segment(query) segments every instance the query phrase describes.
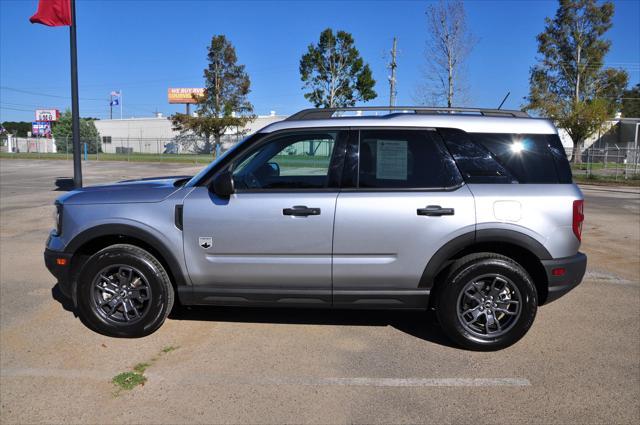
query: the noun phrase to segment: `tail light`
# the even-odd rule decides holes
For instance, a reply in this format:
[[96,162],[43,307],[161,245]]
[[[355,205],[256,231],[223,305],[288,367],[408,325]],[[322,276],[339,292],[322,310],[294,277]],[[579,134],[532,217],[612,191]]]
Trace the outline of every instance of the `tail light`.
[[584,219],[584,200],[574,200],[573,203],[573,215],[572,226],[573,232],[579,241],[581,241],[582,227]]

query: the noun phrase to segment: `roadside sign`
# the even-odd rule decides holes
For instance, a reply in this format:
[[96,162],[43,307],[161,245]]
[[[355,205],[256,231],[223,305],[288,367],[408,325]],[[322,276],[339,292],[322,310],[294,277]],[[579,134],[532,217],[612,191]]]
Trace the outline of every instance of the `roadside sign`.
[[35,119],[38,123],[38,121],[43,121],[48,122],[57,121],[59,118],[60,114],[59,110],[55,109],[40,109],[35,111]]
[[168,102],[171,104],[194,104],[198,103],[199,99],[203,97],[205,92],[205,88],[168,88]]
[[32,135],[36,137],[51,137],[51,121],[36,121],[32,123]]

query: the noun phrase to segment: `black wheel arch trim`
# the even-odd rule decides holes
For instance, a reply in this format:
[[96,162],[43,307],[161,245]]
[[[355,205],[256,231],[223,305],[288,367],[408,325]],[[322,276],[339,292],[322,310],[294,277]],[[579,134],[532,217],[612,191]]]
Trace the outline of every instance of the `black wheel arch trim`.
[[113,224],[103,224],[84,230],[73,238],[66,246],[64,252],[75,255],[80,247],[98,238],[110,236],[121,236],[128,237],[139,240],[150,246],[163,258],[157,260],[164,260],[169,269],[168,271],[174,279],[174,282],[177,287],[188,285],[184,271],[177,259],[163,241],[149,232],[134,226],[125,224],[115,223]]
[[475,244],[484,243],[507,243],[515,245],[527,250],[537,257],[540,260],[547,260],[552,259],[551,255],[543,245],[532,237],[517,231],[505,229],[482,229],[463,234],[454,238],[441,247],[431,258],[424,270],[418,285],[419,288],[429,288],[433,287],[435,277],[451,263],[450,259],[458,253]]

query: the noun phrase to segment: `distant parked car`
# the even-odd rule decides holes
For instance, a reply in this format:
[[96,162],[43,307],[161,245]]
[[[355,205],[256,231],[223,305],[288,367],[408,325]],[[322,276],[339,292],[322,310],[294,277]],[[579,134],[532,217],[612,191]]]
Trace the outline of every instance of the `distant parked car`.
[[[176,299],[184,305],[324,307],[355,309],[434,309],[445,333],[462,347],[485,350],[504,348],[521,339],[533,323],[538,306],[553,301],[580,283],[586,270],[586,256],[579,252],[583,218],[583,195],[575,183],[556,129],[550,120],[532,118],[520,111],[469,109],[400,108],[382,116],[344,116],[352,111],[389,111],[389,107],[374,108],[306,110],[268,126],[238,144],[192,178],[158,178],[77,189],[58,198],[56,228],[51,232],[44,255],[48,269],[58,278],[61,290],[73,300],[83,321],[94,330],[111,336],[136,337],[150,334],[162,325]],[[294,148],[300,155],[287,155]],[[305,154],[313,146],[314,156]]]
[[179,146],[177,143],[173,142],[168,142],[170,143],[165,144],[163,154],[179,154]]

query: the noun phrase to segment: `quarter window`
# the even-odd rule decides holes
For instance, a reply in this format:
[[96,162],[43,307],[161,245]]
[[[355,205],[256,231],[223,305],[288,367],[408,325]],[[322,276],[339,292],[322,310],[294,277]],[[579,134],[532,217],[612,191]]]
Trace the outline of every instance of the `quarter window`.
[[516,179],[520,183],[558,183],[558,176],[552,155],[549,149],[547,135],[529,134],[506,134],[484,133],[472,133],[472,138],[492,153]]
[[372,188],[443,188],[455,186],[462,182],[462,178],[451,157],[444,147],[436,132],[425,130],[366,130],[360,132],[359,155],[358,187],[363,189]]

